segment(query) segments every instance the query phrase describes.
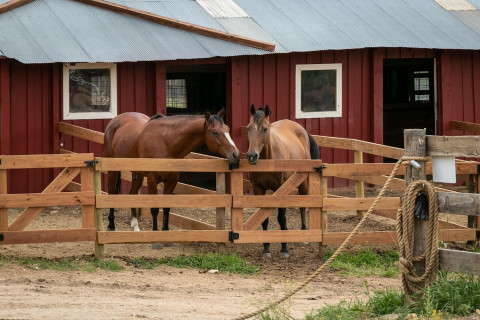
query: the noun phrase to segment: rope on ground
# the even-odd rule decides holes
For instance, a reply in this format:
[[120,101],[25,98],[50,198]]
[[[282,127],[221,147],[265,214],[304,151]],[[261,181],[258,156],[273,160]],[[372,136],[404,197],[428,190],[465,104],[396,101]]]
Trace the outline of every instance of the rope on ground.
[[379,201],[383,196],[395,175],[401,165],[409,165],[411,160],[426,161],[426,157],[420,157],[404,156],[398,160],[395,166],[381,190],[370,207],[361,220],[347,238],[328,260],[324,263],[302,283],[298,287],[286,294],[281,298],[266,306],[256,311],[232,320],[245,320],[264,312],[268,310],[274,306],[286,301],[310,283],[314,279],[325,269],[329,266],[338,255],[343,252],[345,248],[350,242],[352,238],[356,235],[375,208]]
[[[402,282],[405,294],[409,296],[413,294],[426,284],[434,281],[439,266],[438,251],[438,201],[432,184],[424,180],[418,180],[409,184],[406,189],[402,204],[398,211],[397,215],[396,228],[399,246],[399,251],[400,258],[398,264],[402,272]],[[420,256],[414,257],[414,211],[416,196],[421,192],[425,192],[428,197],[428,210],[429,214],[426,231],[425,241],[426,245],[424,253]],[[420,276],[418,276],[412,262],[417,262],[425,260],[425,272]]]

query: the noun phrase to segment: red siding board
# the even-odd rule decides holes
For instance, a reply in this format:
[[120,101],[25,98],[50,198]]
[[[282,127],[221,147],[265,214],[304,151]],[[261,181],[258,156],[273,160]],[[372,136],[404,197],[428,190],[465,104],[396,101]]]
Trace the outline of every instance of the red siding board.
[[264,55],[263,70],[263,77],[264,81],[263,85],[264,91],[264,103],[273,109],[273,113],[270,119],[272,122],[278,120],[278,110],[276,98],[277,89],[277,85],[276,64],[276,55]]
[[[320,130],[319,134],[326,136],[334,136],[333,129],[333,118],[320,118]],[[321,158],[324,162],[329,163],[333,163],[333,154],[334,150],[331,148],[321,148]],[[321,53],[321,59],[320,63],[324,64],[333,63],[335,62],[334,57],[334,51],[325,51]]]
[[473,101],[474,99],[474,119],[473,119],[475,123],[480,123],[480,68],[480,51],[475,51],[477,52],[473,52],[472,57],[473,60],[472,67],[476,72],[473,72],[473,89],[472,91],[474,96]]
[[[262,56],[252,56],[248,58],[249,68],[248,80],[249,92],[249,105],[254,103],[255,107],[264,106],[264,100],[263,77],[263,61]],[[241,125],[245,126],[246,124],[245,122]]]
[[306,64],[306,53],[292,53],[290,61],[290,88],[291,96],[290,94],[289,114],[289,118],[297,122],[305,128],[305,119],[296,119],[295,112],[295,95],[294,91],[296,78],[296,65],[301,64]]
[[294,95],[294,89],[291,89],[289,84],[290,74],[290,56],[286,54],[282,54],[277,56],[277,67],[276,71],[277,95],[277,105],[276,107],[277,119],[289,119],[289,108],[290,94]]
[[[319,132],[320,122],[319,118],[314,118],[310,119],[306,119],[305,129],[311,134],[318,134]],[[306,63],[309,64],[319,64],[321,60],[320,55],[318,51],[314,52],[310,52],[306,54]],[[295,92],[295,87],[291,90]]]
[[[470,122],[474,122],[474,107],[473,84],[472,56],[471,52],[462,52],[462,62],[463,94],[463,103],[464,101],[463,108],[464,112],[463,117],[463,121]],[[471,134],[470,132],[466,134]]]

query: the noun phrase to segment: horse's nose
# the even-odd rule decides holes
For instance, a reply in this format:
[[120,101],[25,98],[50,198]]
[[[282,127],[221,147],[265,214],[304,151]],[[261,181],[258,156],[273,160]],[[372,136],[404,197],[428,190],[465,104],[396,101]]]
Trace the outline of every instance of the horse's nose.
[[258,160],[258,153],[254,152],[247,152],[247,158],[249,163],[252,164],[256,164]]

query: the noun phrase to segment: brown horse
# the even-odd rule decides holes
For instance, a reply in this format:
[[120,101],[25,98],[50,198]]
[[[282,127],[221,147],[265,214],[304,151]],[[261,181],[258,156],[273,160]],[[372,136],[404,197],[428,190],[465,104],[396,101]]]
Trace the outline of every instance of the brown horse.
[[[223,109],[216,115],[207,114],[203,115],[181,115],[168,117],[158,114],[150,118],[143,114],[134,112],[122,113],[110,121],[105,130],[103,152],[104,157],[129,158],[182,158],[202,145],[206,145],[211,152],[227,158],[232,166],[237,167],[240,159],[239,152],[229,134],[229,128],[223,121],[224,110]],[[179,179],[179,172],[133,172],[132,177],[132,183],[130,194],[137,194],[143,182],[145,175],[147,178],[148,194],[157,194],[157,186],[160,182],[164,182],[163,194],[172,194]],[[108,194],[117,194],[120,182],[120,172],[108,172]],[[168,230],[170,208],[164,208],[162,230]],[[158,230],[157,219],[159,208],[151,208],[153,223],[153,230]],[[139,231],[136,209],[132,207],[132,227],[135,231]],[[114,215],[114,210],[110,207],[108,230],[115,230]]]
[[[312,137],[306,131],[302,126],[295,122],[287,119],[270,123],[269,118],[271,111],[267,105],[256,110],[254,105],[251,105],[250,110],[251,116],[250,121],[247,127],[249,147],[248,151],[246,155],[249,163],[255,165],[259,159],[319,159],[319,147]],[[270,172],[250,172],[249,179],[252,184],[255,195],[264,195],[267,190],[275,191],[294,173]],[[282,230],[287,230],[285,208],[278,208],[278,221]],[[304,195],[308,193],[308,184],[306,180],[298,187],[299,194]],[[301,229],[306,230],[305,213],[305,208],[300,208],[301,218]],[[287,244],[282,242],[280,256],[285,257],[289,256]],[[263,257],[271,257],[268,243],[264,243]],[[267,231],[268,225],[268,217],[262,224],[263,229]]]

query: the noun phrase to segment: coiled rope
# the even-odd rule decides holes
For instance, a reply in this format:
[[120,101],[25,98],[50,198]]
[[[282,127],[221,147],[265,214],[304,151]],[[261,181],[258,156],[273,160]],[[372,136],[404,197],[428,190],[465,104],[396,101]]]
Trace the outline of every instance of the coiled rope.
[[[306,286],[321,273],[324,269],[328,267],[337,256],[344,251],[345,247],[349,244],[352,238],[356,235],[375,208],[379,201],[383,196],[388,187],[395,175],[401,165],[408,165],[410,160],[424,161],[427,159],[423,157],[404,156],[398,160],[395,166],[381,190],[370,207],[361,220],[347,238],[328,260],[324,263],[302,283],[294,289],[277,300],[256,311],[234,319],[232,320],[245,320],[264,312],[290,298]],[[407,281],[410,281],[410,277],[406,277]],[[413,237],[408,234],[407,238]],[[433,201],[429,201],[430,204]],[[407,220],[406,218],[401,220]],[[436,241],[434,245],[437,245]]]
[[[416,292],[424,285],[433,281],[439,267],[438,250],[438,201],[432,184],[423,180],[418,180],[409,184],[405,191],[402,205],[398,210],[397,215],[396,228],[399,246],[399,260],[398,265],[402,272],[402,282],[405,294],[410,295]],[[429,216],[426,229],[425,241],[426,245],[424,253],[420,256],[414,257],[414,212],[415,200],[419,192],[425,192],[428,198],[428,206]],[[412,262],[416,262],[425,260],[425,271],[421,276],[417,276]]]

